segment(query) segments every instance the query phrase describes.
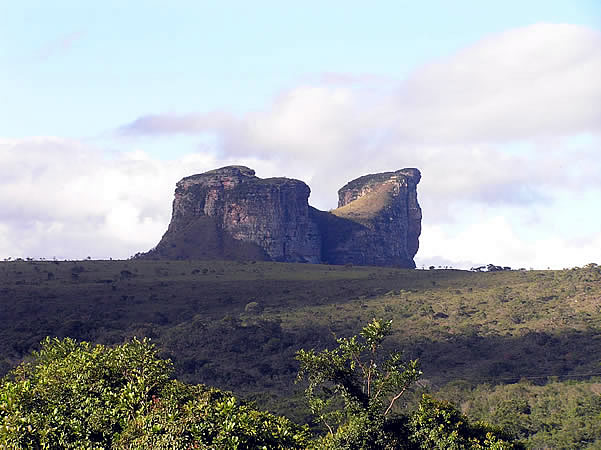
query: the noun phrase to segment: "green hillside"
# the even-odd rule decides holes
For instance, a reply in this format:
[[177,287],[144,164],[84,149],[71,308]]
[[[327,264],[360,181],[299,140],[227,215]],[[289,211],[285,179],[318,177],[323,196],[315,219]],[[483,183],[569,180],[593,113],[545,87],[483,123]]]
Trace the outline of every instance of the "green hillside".
[[[351,336],[374,317],[394,320],[393,332],[387,343],[389,349],[402,349],[406,358],[419,358],[424,372],[423,388],[445,393],[456,402],[482,385],[504,385],[526,380],[535,385],[544,385],[549,379],[563,387],[575,381],[592,383],[591,378],[601,373],[601,268],[595,265],[560,271],[510,271],[483,273],[452,270],[420,270],[251,262],[129,260],[125,261],[17,261],[0,263],[0,370],[5,373],[46,336],[68,337],[104,344],[117,344],[134,336],[151,338],[161,350],[161,355],[173,359],[176,377],[184,382],[209,384],[260,402],[276,412],[306,419],[300,387],[293,384],[299,366],[293,356],[299,348],[324,348],[334,345],[334,336]],[[478,414],[487,417],[481,405]]]

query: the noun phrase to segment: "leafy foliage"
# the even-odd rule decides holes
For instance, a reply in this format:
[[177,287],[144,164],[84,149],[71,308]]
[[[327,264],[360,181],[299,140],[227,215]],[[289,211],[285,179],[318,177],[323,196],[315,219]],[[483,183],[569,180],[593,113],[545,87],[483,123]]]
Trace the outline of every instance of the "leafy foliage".
[[303,448],[308,445],[310,435],[306,428],[294,425],[287,418],[256,410],[245,404],[239,402],[236,398],[215,389],[208,389],[201,385],[192,386],[177,382],[173,382],[165,389],[161,398],[157,398],[147,405],[146,413],[136,418],[121,435],[117,445],[123,448],[171,448],[177,442],[177,448],[193,448],[244,449],[267,448],[280,449],[287,448]]
[[563,382],[551,381],[543,385],[536,385],[524,379],[518,383],[498,386],[482,385],[471,387],[461,383],[451,383],[438,394],[455,402],[461,401],[463,411],[471,417],[501,425],[527,446],[534,448],[599,448],[601,444],[601,385],[598,381],[577,382],[571,381]]
[[[0,376],[8,372],[48,335],[113,345],[128,341],[134,336],[149,336],[161,347],[161,356],[173,359],[175,377],[186,383],[206,383],[255,400],[264,407],[305,423],[311,414],[293,380],[298,372],[294,356],[300,348],[321,350],[336,345],[332,332],[339,336],[352,335],[374,316],[394,321],[396,325],[382,346],[386,350],[402,347],[407,358],[419,358],[428,385],[444,391],[433,395],[454,401],[469,416],[505,425],[530,445],[569,448],[588,445],[594,447],[601,438],[594,420],[595,398],[588,388],[576,389],[567,379],[585,380],[600,373],[601,295],[601,267],[593,264],[580,268],[549,271],[520,270],[483,273],[452,270],[401,270],[385,268],[222,261],[18,261],[0,262]],[[550,386],[547,395],[529,387],[527,410],[522,399],[510,389],[523,377]],[[456,396],[446,396],[446,384],[463,379],[468,387]],[[517,398],[505,404],[498,400],[497,389]],[[416,408],[419,397],[408,391],[402,398]],[[244,307],[253,301],[261,305],[262,311],[247,312]],[[556,375],[558,382],[547,381]],[[538,404],[533,397],[545,399]]]
[[[377,352],[383,340],[390,332],[392,323],[374,319],[371,323],[364,327],[360,333],[361,340],[356,336],[338,339],[338,347],[333,350],[324,350],[320,352],[300,350],[296,355],[300,363],[298,379],[308,378],[309,383],[306,394],[312,412],[320,418],[332,433],[333,429],[329,422],[339,424],[359,414],[387,416],[395,402],[421,374],[417,360],[404,362],[400,353],[393,353],[386,359],[380,362]],[[344,401],[344,415],[335,407],[340,397]]]
[[12,447],[72,448],[89,446],[93,443],[105,447],[125,428],[127,423],[143,411],[144,403],[164,386],[168,379],[168,362],[154,358],[154,351],[147,341],[136,340],[113,349],[102,346],[93,346],[85,342],[78,343],[69,338],[62,340],[45,340],[40,351],[33,354],[32,360],[17,367],[6,381],[2,383],[0,410],[2,419],[2,430],[5,443]]
[[0,448],[182,448],[198,446],[202,448],[302,448],[307,444],[309,435],[306,430],[293,424],[286,418],[255,410],[237,400],[232,395],[202,386],[189,386],[169,378],[171,367],[170,363],[157,357],[155,348],[146,340],[135,340],[113,348],[65,339],[45,339],[41,351],[33,353],[30,360],[20,365],[5,378],[0,386]]
[[511,442],[512,438],[503,431],[483,422],[470,423],[467,417],[459,412],[452,404],[442,401],[438,401],[424,394],[417,410],[412,414],[409,422],[411,431],[410,439],[416,448],[425,449],[455,450],[462,449],[488,449],[501,450],[523,448],[519,444]]
[[467,419],[449,403],[438,402],[427,396],[423,397],[418,409],[408,418],[392,413],[394,404],[422,374],[417,360],[404,361],[399,351],[382,358],[379,352],[382,342],[391,332],[392,322],[373,319],[357,336],[337,339],[338,347],[333,350],[324,350],[320,352],[300,350],[296,355],[300,363],[299,380],[308,378],[308,386],[305,392],[312,411],[328,427],[328,433],[317,444],[322,448],[353,449],[435,448],[442,449],[511,449],[516,448],[509,437],[500,431],[484,423],[470,424]]

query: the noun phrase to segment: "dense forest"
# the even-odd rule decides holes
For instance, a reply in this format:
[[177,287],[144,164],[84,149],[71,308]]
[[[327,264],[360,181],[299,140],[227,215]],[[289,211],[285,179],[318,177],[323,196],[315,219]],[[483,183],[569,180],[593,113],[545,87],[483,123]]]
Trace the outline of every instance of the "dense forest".
[[220,392],[229,391],[242,402],[252,401],[255,408],[287,416],[293,423],[308,424],[310,433],[326,432],[306,403],[303,385],[294,383],[300,367],[296,355],[300,349],[320,351],[335,348],[339,339],[354,335],[375,317],[394,323],[382,349],[386,355],[401,350],[404,362],[418,359],[423,373],[397,407],[400,415],[411,418],[426,398],[451,401],[457,414],[467,414],[473,422],[480,420],[500,427],[529,448],[596,448],[601,442],[600,357],[601,315],[601,268],[595,265],[557,271],[506,271],[483,273],[453,270],[408,270],[364,267],[216,261],[13,261],[0,263],[0,371],[6,375],[47,337],[69,338],[116,348],[134,338],[150,338],[157,347],[157,357],[173,361],[172,379],[185,386],[212,386]]

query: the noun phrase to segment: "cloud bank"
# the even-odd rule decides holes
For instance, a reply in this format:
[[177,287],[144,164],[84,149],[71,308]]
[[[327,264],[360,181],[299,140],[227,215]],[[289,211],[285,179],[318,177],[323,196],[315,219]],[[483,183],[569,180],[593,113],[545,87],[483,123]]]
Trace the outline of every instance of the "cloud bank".
[[[363,174],[416,166],[424,174],[418,191],[424,214],[424,229],[417,261],[426,264],[448,261],[464,266],[486,263],[531,267],[560,267],[583,264],[601,253],[601,234],[579,224],[566,227],[569,220],[562,212],[568,198],[597,198],[601,192],[601,164],[597,156],[601,135],[601,33],[576,25],[537,24],[491,36],[448,57],[418,68],[406,79],[384,84],[378,76],[328,75],[285,91],[262,109],[241,115],[218,112],[144,115],[118,128],[119,143],[128,150],[116,158],[102,158],[102,152],[77,142],[51,138],[0,141],[1,174],[0,199],[6,206],[0,214],[0,251],[17,255],[48,255],[49,248],[60,257],[82,254],[82,248],[121,258],[155,245],[168,222],[174,183],[183,176],[232,163],[245,163],[256,169],[259,176],[281,175],[303,179],[312,187],[311,203],[323,209],[335,206],[336,190],[349,180]],[[139,147],[159,137],[181,135],[214,137],[215,147],[167,162],[155,160],[142,151],[132,152],[127,148],[135,141]]]

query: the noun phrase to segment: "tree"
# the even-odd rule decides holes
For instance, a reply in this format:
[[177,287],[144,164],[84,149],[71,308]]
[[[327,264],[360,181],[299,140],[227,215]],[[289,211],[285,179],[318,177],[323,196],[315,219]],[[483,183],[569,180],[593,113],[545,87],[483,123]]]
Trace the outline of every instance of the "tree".
[[157,358],[155,347],[147,340],[135,340],[113,348],[76,341],[68,338],[62,339],[45,339],[40,351],[32,354],[29,360],[15,368],[0,384],[0,448],[151,448],[155,449],[188,448],[306,448],[310,436],[306,428],[297,426],[286,418],[255,410],[230,394],[200,385],[189,385],[170,379],[171,362]]
[[311,410],[323,423],[328,430],[327,434],[315,442],[316,448],[341,449],[484,449],[504,450],[517,448],[503,432],[485,423],[473,424],[450,403],[440,402],[428,396],[423,397],[417,409],[407,416],[395,411],[395,406],[404,393],[418,380],[422,373],[417,360],[404,361],[400,352],[394,352],[383,357],[379,352],[382,342],[391,332],[392,322],[374,319],[355,337],[337,339],[338,347],[333,350],[324,350],[320,352],[300,350],[297,354],[300,365],[298,380],[308,379],[308,385],[305,392]]
[[298,379],[308,378],[309,385],[306,391],[312,410],[323,420],[330,432],[313,441],[307,426],[299,426],[284,417],[257,410],[226,392],[201,385],[190,385],[171,379],[171,362],[158,358],[156,348],[147,340],[136,339],[116,347],[106,347],[68,339],[45,339],[40,349],[0,381],[0,448],[23,449],[75,448],[154,449],[191,448],[218,449],[292,449],[296,448],[333,449],[510,449],[515,447],[500,431],[481,423],[472,424],[451,404],[424,397],[416,411],[403,415],[394,406],[421,374],[417,360],[403,361],[399,352],[382,357],[378,353],[383,339],[391,332],[391,323],[373,319],[356,337],[338,339],[338,348],[320,352],[300,350],[297,355],[301,365]]
[[378,354],[382,341],[391,333],[392,321],[374,320],[363,328],[358,336],[337,339],[337,349],[319,352],[301,350],[296,354],[300,364],[298,380],[307,378],[309,383],[305,391],[311,410],[324,424],[329,431],[322,443],[340,448],[394,448],[404,432],[403,427],[398,426],[398,419],[393,413],[395,404],[422,373],[417,360],[404,361],[400,352],[393,352],[384,359]]
[[451,403],[437,400],[428,395],[423,395],[417,410],[412,413],[409,420],[409,442],[416,448],[427,450],[432,449],[446,450],[479,449],[501,450],[520,449],[521,445],[511,442],[511,438],[501,430],[482,422],[470,423],[469,419],[454,407]]

